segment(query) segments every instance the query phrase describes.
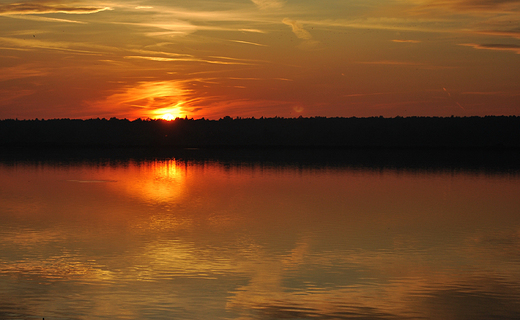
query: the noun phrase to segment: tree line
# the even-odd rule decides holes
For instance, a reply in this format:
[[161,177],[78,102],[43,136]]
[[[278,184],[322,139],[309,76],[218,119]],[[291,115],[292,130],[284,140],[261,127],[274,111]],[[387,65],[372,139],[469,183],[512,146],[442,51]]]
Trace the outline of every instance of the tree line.
[[225,117],[218,120],[178,118],[172,121],[149,119],[128,120],[115,118],[79,120],[80,119],[20,120],[10,119],[0,120],[0,146],[5,147],[152,147],[197,148],[520,148],[520,116],[487,116],[485,117],[400,117],[390,118],[378,117],[356,118],[331,117],[267,118],[238,118]]

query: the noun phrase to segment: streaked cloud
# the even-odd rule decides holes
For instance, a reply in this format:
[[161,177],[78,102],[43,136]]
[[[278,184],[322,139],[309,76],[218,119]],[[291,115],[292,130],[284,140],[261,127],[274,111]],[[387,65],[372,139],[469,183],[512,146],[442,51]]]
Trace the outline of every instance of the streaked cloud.
[[183,57],[171,58],[167,57],[147,56],[125,56],[124,59],[137,59],[154,61],[163,62],[199,62],[211,64],[234,65],[251,65],[254,63],[242,61],[238,61],[234,59],[228,58],[230,59],[220,59],[222,60],[214,59],[206,59],[194,57]]
[[285,3],[284,1],[276,0],[251,0],[253,3],[261,9],[274,9],[283,7]]
[[489,31],[477,30],[479,31],[475,31],[475,33],[483,35],[488,35],[502,37],[508,37],[513,38],[520,39],[520,31],[505,31],[493,30]]
[[4,37],[0,37],[0,44],[5,44],[8,46],[23,48],[42,49],[53,50],[80,54],[95,55],[100,55],[100,52],[91,50],[85,50],[74,48],[72,49],[73,43],[67,42],[59,42],[43,41],[33,38],[28,41],[23,39]]
[[465,44],[460,44],[463,46],[467,46],[472,47],[476,49],[490,50],[505,51],[511,51],[520,54],[520,45],[510,44],[481,44],[467,43]]
[[11,89],[0,89],[0,102],[3,103],[11,103],[12,101],[22,97],[29,96],[35,94],[36,90],[23,89],[19,89],[15,90]]
[[459,94],[464,95],[468,95],[487,96],[520,96],[520,92],[513,93],[515,92],[499,91],[492,92],[486,91],[482,91],[478,92],[462,92]]
[[163,57],[145,56],[126,56],[123,58],[128,59],[138,59],[154,61],[166,62],[173,61],[192,61],[192,59],[186,58],[171,58]]
[[40,14],[57,13],[80,14],[86,14],[95,13],[112,9],[109,7],[78,7],[74,6],[57,4],[55,5],[52,4],[48,5],[43,3],[35,2],[29,2],[27,3],[22,3],[8,4],[0,5],[0,14]]
[[413,62],[407,61],[395,61],[385,60],[381,60],[379,61],[360,61],[356,62],[357,64],[376,65],[388,65],[407,66],[424,66],[424,63]]
[[374,93],[357,93],[344,95],[344,97],[364,97],[369,96],[386,95],[391,95],[396,93],[380,92],[376,92]]
[[421,1],[405,0],[404,2],[411,6],[405,11],[413,15],[442,16],[442,15],[449,16],[455,14],[469,15],[475,17],[491,17],[497,15],[517,15],[520,8],[520,0],[431,0]]
[[237,43],[247,44],[256,46],[260,46],[264,47],[268,45],[266,45],[252,42],[247,41],[237,40],[229,40],[229,41]]
[[266,33],[265,31],[257,29],[239,29],[238,31],[246,32],[255,33]]
[[393,41],[391,42],[402,43],[421,43],[421,41],[417,40],[403,40],[395,39],[390,41]]
[[15,14],[17,15],[4,15],[7,17],[14,19],[19,19],[35,21],[49,22],[58,23],[63,23],[63,22],[67,23],[84,24],[88,24],[85,22],[75,20],[56,18],[52,18],[43,16],[25,15]]
[[21,65],[13,67],[0,68],[0,81],[4,81],[8,80],[24,78],[31,77],[36,77],[43,76],[48,74],[48,72],[41,70],[37,67],[30,65]]
[[447,8],[452,10],[463,11],[509,11],[520,8],[520,0],[435,0],[426,4],[425,7],[440,8]]
[[99,101],[95,103],[95,107],[102,108],[107,108],[121,112],[130,112],[135,118],[146,114],[150,115],[155,115],[155,110],[168,109],[183,103],[189,93],[189,91],[182,82],[176,81],[142,81],[132,85],[127,85],[121,88],[116,92],[111,94],[103,101]]
[[348,29],[384,30],[407,31],[413,31],[427,33],[443,33],[468,32],[467,26],[463,27],[456,22],[444,19],[429,17],[416,17],[412,18],[408,17],[382,17],[369,17],[349,19],[302,20],[301,22],[309,25],[327,28]]
[[304,40],[308,40],[312,39],[312,35],[307,31],[304,29],[302,25],[295,20],[292,20],[288,18],[285,18],[281,21],[285,24],[291,27],[293,33],[299,38]]
[[288,18],[285,18],[281,21],[285,24],[291,27],[292,31],[296,36],[298,38],[304,41],[298,46],[302,49],[307,50],[311,50],[316,48],[319,43],[318,41],[314,40],[312,36],[308,31],[304,29],[303,25],[299,22],[295,20],[292,20]]

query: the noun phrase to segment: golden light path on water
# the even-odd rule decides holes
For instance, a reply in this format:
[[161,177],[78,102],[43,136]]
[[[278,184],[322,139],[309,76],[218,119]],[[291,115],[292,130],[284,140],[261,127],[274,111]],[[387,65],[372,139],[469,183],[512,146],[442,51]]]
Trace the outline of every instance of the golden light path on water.
[[342,319],[357,318],[380,319],[513,319],[520,314],[520,219],[518,215],[520,184],[517,176],[470,173],[444,173],[336,168],[317,168],[166,160],[100,163],[40,164],[21,163],[0,165],[0,251],[0,318],[97,319],[288,319]]

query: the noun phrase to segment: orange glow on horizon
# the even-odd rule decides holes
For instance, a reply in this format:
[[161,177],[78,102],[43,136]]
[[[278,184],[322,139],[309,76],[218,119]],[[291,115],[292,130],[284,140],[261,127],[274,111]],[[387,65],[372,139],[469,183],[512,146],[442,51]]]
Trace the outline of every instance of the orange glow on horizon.
[[161,119],[169,121],[171,121],[175,119],[173,115],[169,113],[163,115],[162,114]]
[[181,117],[185,115],[182,109],[181,108],[182,102],[178,102],[175,106],[171,107],[161,108],[154,110],[150,113],[152,113],[151,118],[157,119],[161,119],[169,121],[175,120],[177,118]]

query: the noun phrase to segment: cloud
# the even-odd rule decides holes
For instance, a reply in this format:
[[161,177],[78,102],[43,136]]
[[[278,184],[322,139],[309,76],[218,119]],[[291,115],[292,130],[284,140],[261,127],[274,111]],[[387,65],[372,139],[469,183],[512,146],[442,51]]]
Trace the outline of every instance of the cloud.
[[[219,31],[234,32],[265,33],[264,31],[256,29],[239,29],[233,26],[198,24],[195,22],[191,22],[188,20],[203,20],[196,16],[193,18],[189,17],[183,18],[186,20],[174,20],[170,17],[164,18],[164,22],[157,21],[152,23],[148,22],[110,22],[115,25],[122,25],[131,26],[139,28],[142,28],[144,34],[151,37],[160,36],[158,37],[169,36],[185,36],[193,33],[197,31]],[[213,21],[209,17],[207,21]],[[220,21],[219,19],[214,21]]]
[[137,117],[147,116],[145,114],[152,114],[154,110],[168,108],[182,104],[186,95],[190,91],[185,89],[182,83],[175,81],[149,81],[147,82],[140,82],[132,86],[123,87],[118,92],[108,96],[106,100],[96,103],[105,108],[113,108],[130,110],[141,109],[137,113]]
[[11,88],[7,89],[0,89],[0,103],[5,104],[22,97],[29,96],[35,94],[36,90],[24,89],[16,89]]
[[417,40],[403,40],[395,39],[390,41],[393,41],[391,42],[402,43],[421,43],[421,41]]
[[28,20],[35,21],[54,22],[58,22],[62,23],[63,22],[68,23],[83,24],[87,24],[86,22],[76,21],[77,20],[63,19],[46,17],[42,16],[24,15],[14,15],[10,14],[12,15],[5,15],[6,17],[18,19]]
[[[43,41],[32,38],[29,42],[23,39],[4,37],[0,37],[0,45],[4,45],[7,47],[11,46],[12,47],[21,49],[25,48],[34,49],[41,49],[52,50],[85,55],[102,55],[102,50],[117,50],[114,48],[89,43],[85,43],[79,44],[71,42],[57,42]],[[74,49],[74,46],[83,47],[87,47],[91,50]],[[97,49],[99,51],[94,51],[93,49]]]
[[470,9],[485,10],[509,7],[516,6],[520,5],[520,0],[466,0],[452,1],[448,1],[442,0],[444,1],[436,1],[442,3],[450,3],[452,7],[459,9]]
[[451,32],[460,31],[459,28],[455,28],[451,22],[445,19],[423,18],[403,18],[381,17],[366,17],[368,18],[344,19],[336,19],[310,20],[302,21],[306,24],[328,28],[347,28],[360,29],[385,30],[408,31],[431,32]]
[[247,41],[237,40],[230,40],[228,41],[239,43],[252,45],[259,46],[265,46],[263,47],[267,46],[267,45],[251,42]]
[[512,51],[518,54],[520,54],[520,45],[510,44],[481,44],[468,43],[464,44],[460,44],[463,46],[467,46],[472,47],[476,49],[494,50],[501,51]]
[[427,63],[416,62],[410,61],[404,61],[384,60],[377,61],[358,61],[354,63],[358,64],[367,65],[372,65],[391,66],[412,67],[418,69],[434,70],[445,69],[452,69],[457,67],[450,66],[434,65]]
[[487,12],[515,12],[520,6],[520,0],[433,0],[424,5],[418,6],[416,12],[428,11],[430,9],[446,9],[451,11],[466,12],[476,11]]
[[80,7],[61,5],[48,5],[37,3],[16,3],[14,4],[10,4],[0,5],[0,14],[40,14],[57,13],[80,14],[86,14],[95,13],[112,9],[108,7]]
[[267,32],[257,29],[249,29],[245,28],[247,29],[239,29],[238,31],[246,32],[255,33],[265,33]]
[[344,97],[363,97],[370,96],[387,95],[392,95],[396,93],[384,92],[375,92],[373,93],[357,93],[344,95]]
[[500,91],[488,92],[482,91],[479,91],[475,92],[462,92],[459,94],[464,95],[468,95],[487,96],[520,96],[520,93],[514,92]]
[[490,31],[477,31],[474,33],[485,35],[497,36],[502,37],[509,37],[513,38],[520,39],[520,31],[504,31],[492,30]]
[[280,8],[284,6],[284,2],[283,1],[275,0],[250,0],[261,9],[271,9]]
[[189,56],[172,58],[167,57],[147,56],[124,56],[125,59],[137,59],[153,61],[164,62],[199,62],[211,64],[232,65],[252,65],[254,63],[241,61],[240,59],[236,59],[221,57],[211,57],[216,59],[208,59],[198,58],[193,56]]
[[304,29],[302,25],[297,22],[297,21],[286,18],[285,18],[281,21],[285,24],[291,27],[294,34],[299,38],[304,40],[308,40],[312,39],[312,35],[307,31]]
[[378,65],[390,65],[409,66],[424,66],[424,64],[422,63],[413,62],[405,61],[396,61],[383,60],[379,61],[365,61],[355,62],[359,64]]
[[169,58],[165,57],[145,56],[124,56],[124,59],[139,59],[146,60],[163,62],[180,61],[193,61],[193,59],[187,58]]
[[44,76],[48,74],[46,71],[43,71],[28,65],[24,65],[20,66],[3,68],[0,68],[0,82],[3,81],[31,77],[35,77]]

